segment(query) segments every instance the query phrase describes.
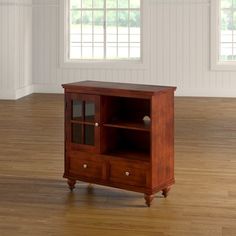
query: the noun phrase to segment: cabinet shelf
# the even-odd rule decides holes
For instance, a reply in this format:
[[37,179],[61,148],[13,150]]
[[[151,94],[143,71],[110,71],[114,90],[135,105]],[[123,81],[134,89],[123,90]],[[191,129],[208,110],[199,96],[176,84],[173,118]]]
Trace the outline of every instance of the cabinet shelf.
[[109,127],[125,129],[136,130],[140,131],[144,131],[149,132],[150,130],[150,125],[146,125],[146,124],[140,122],[126,121],[114,121],[116,122],[106,123],[102,125],[105,127]]
[[105,154],[115,158],[115,157],[126,158],[128,160],[136,160],[148,162],[150,161],[150,153],[146,151],[142,150],[143,151],[139,150],[135,151],[136,150],[125,148],[119,148],[121,149],[116,149],[112,150],[109,152]]

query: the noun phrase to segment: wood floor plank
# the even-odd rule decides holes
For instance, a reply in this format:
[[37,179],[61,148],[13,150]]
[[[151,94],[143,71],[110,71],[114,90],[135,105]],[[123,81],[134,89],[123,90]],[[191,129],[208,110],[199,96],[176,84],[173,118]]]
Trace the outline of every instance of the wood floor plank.
[[0,101],[0,236],[7,236],[44,236],[62,236],[71,235],[90,236],[107,235],[118,236],[122,235],[149,236],[227,236],[236,235],[236,99],[208,98],[176,98],[175,109],[175,171],[176,183],[166,200],[158,193],[151,208],[146,208],[141,194],[94,185],[91,189],[86,183],[78,183],[73,194],[69,191],[66,182],[62,177],[64,160],[63,161],[64,140],[63,122],[64,118],[63,95],[34,94],[16,101]]

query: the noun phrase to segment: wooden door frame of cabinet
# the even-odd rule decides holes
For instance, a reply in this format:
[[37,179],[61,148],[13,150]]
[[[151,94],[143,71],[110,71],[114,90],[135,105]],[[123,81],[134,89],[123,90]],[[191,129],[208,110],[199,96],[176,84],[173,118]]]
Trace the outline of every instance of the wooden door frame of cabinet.
[[[65,110],[65,137],[66,141],[65,142],[66,148],[68,151],[71,150],[82,150],[94,153],[99,153],[100,151],[100,96],[98,95],[86,94],[78,93],[66,93],[65,96]],[[90,145],[82,144],[78,144],[72,143],[71,136],[72,138],[72,133],[71,126],[73,122],[72,121],[72,106],[71,102],[77,99],[77,100],[94,102],[95,106],[95,118],[94,123],[92,122],[87,122],[85,121],[77,122],[86,125],[86,124],[90,125],[94,125],[94,129],[95,134],[94,139],[94,146]]]

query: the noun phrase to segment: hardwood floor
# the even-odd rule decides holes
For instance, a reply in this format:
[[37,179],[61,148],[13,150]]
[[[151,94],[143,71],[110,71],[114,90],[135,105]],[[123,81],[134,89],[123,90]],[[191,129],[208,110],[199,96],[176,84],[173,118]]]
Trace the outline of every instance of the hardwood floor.
[[84,183],[77,184],[76,189],[71,193],[67,186],[66,180],[62,178],[63,166],[63,95],[49,95],[35,94],[16,101],[0,101],[0,236],[7,236],[49,236],[81,235],[79,236],[102,235],[123,236],[128,235],[142,236],[146,235],[173,236],[236,236],[236,99],[196,98],[176,98],[176,144],[175,171],[176,183],[171,190],[170,195],[166,199],[159,193],[150,209],[144,205],[142,194],[97,186],[91,187]]

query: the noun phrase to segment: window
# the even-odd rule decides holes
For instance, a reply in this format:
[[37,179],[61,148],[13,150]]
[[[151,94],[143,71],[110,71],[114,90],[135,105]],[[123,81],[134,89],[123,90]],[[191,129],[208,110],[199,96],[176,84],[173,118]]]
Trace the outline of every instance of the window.
[[219,70],[236,70],[236,0],[216,0],[212,2],[212,18],[211,16],[212,24],[211,34],[212,36],[212,68]]
[[62,41],[61,45],[64,63],[104,62],[108,62],[112,61],[117,62],[121,61],[140,62],[142,61],[142,49],[141,45],[142,33],[141,21],[142,17],[141,10],[141,0],[64,0],[61,4],[61,17],[63,14],[63,30]]

